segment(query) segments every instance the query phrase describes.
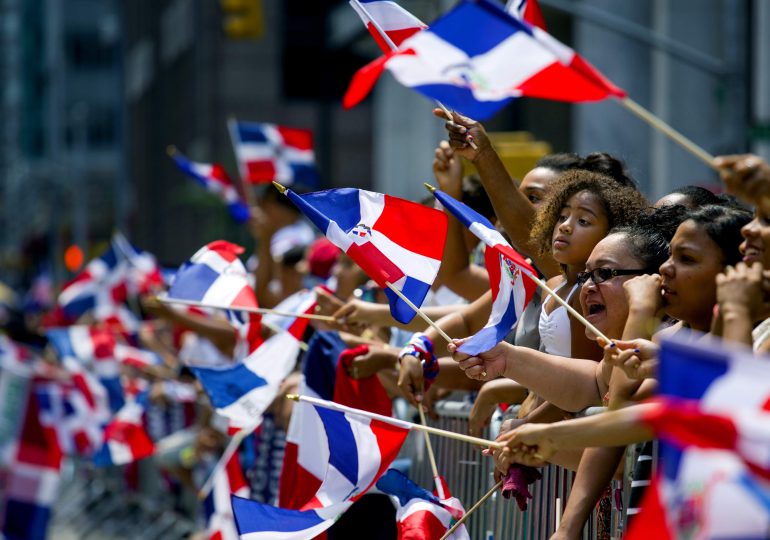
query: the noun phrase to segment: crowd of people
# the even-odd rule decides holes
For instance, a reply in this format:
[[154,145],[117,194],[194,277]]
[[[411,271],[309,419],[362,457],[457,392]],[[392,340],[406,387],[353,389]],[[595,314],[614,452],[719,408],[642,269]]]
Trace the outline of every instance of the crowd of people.
[[[334,320],[312,321],[303,335],[307,345],[255,436],[243,441],[238,453],[254,498],[271,504],[277,500],[284,435],[289,426],[293,403],[283,396],[300,388],[304,364],[323,355],[333,364],[344,354],[347,373],[354,381],[377,377],[391,399],[424,408],[432,416],[436,402],[463,391],[473,403],[469,424],[470,435],[483,436],[495,411],[517,405],[517,417],[506,420],[495,437],[504,447],[485,450],[502,478],[512,466],[540,467],[550,462],[578,472],[554,539],[579,539],[588,516],[609,497],[608,484],[623,474],[625,445],[652,440],[653,434],[637,418],[657,389],[656,366],[660,339],[681,333],[694,341],[716,337],[749,346],[762,355],[770,344],[770,208],[770,164],[755,155],[718,157],[713,164],[723,179],[724,195],[693,185],[678,188],[657,201],[648,201],[619,158],[605,153],[546,155],[523,179],[512,179],[481,124],[456,113],[446,124],[448,138],[436,147],[433,168],[438,187],[492,221],[556,294],[610,340],[598,336],[546,292],[538,289],[506,339],[491,349],[471,357],[458,351],[463,339],[446,340],[417,316],[407,325],[392,319],[385,295],[351,259],[313,229],[288,199],[271,187],[263,190],[247,224],[257,246],[248,263],[260,307],[273,308],[305,290],[316,293],[315,314],[331,316]],[[137,344],[160,355],[162,364],[121,366],[122,378],[142,381],[148,390],[147,424],[156,448],[150,475],[138,464],[139,475],[180,498],[177,506],[192,514],[204,515],[191,498],[228,442],[228,433],[188,366],[229,364],[237,354],[241,337],[227,318],[213,310],[185,309],[158,302],[156,288],[131,307],[142,319]],[[479,240],[450,215],[445,251],[438,277],[421,309],[448,335],[457,338],[473,335],[486,325],[492,306],[492,294]],[[63,322],[52,315],[28,317],[25,325],[6,319],[6,335],[56,364],[58,351],[46,342],[45,328]],[[426,377],[423,352],[428,341],[439,370]],[[577,419],[576,414],[592,406],[604,406],[613,412]],[[463,177],[463,159],[472,163],[478,173]],[[77,323],[102,324],[91,314]],[[415,409],[396,408],[413,419]],[[640,467],[635,476],[651,474]]]

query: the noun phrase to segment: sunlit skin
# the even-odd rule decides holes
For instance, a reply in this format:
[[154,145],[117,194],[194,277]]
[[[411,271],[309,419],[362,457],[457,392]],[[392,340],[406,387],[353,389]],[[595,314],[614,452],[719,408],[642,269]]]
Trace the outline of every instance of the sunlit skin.
[[562,209],[552,235],[552,250],[554,258],[561,264],[569,266],[578,265],[577,271],[582,271],[586,261],[594,247],[607,233],[609,226],[604,207],[600,199],[594,194],[588,191],[581,191],[570,198]]
[[753,220],[747,224],[741,229],[741,233],[745,240],[741,244],[739,248],[743,256],[743,262],[749,265],[759,261],[765,269],[770,269],[770,236],[770,217],[761,214],[758,208]]
[[664,306],[666,313],[672,317],[689,324],[692,328],[705,332],[709,331],[713,308],[716,302],[716,277],[723,269],[723,254],[719,246],[692,220],[687,220],[679,226],[671,242],[671,256],[660,268]]
[[548,186],[559,177],[559,173],[551,169],[544,167],[537,167],[527,173],[519,184],[519,189],[536,209],[541,205],[548,192]]
[[[627,298],[622,285],[634,276],[628,275],[613,277],[597,285],[590,279],[582,285],[580,292],[580,304],[585,317],[605,335],[615,337],[621,337],[629,309]],[[623,269],[643,269],[643,263],[630,254],[626,235],[621,233],[608,235],[596,245],[586,263],[586,272],[598,268]],[[595,335],[586,328],[586,336],[590,339],[596,339]]]

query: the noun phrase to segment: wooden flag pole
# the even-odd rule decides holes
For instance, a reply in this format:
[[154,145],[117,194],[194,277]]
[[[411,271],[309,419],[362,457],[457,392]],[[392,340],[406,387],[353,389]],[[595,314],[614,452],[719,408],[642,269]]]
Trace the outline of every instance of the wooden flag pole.
[[362,416],[406,429],[415,429],[436,435],[461,441],[480,446],[502,449],[505,445],[502,443],[440,429],[390,417],[342,405],[337,403],[308,396],[293,394],[287,394],[286,397],[294,401],[300,401],[345,413]]
[[486,493],[444,534],[441,538],[441,540],[445,540],[449,538],[469,517],[473,513],[490,497],[502,486],[503,480],[501,480],[496,484]]
[[[605,342],[604,347],[613,342],[591,323],[580,313],[576,310],[567,302],[556,294],[546,283],[535,275],[522,269],[522,273],[527,276],[536,283],[536,285],[549,295],[561,305],[580,322],[584,325],[599,338]],[[424,183],[425,187],[433,194],[438,189],[428,183]]]
[[329,322],[336,322],[335,318],[331,316],[305,313],[295,313],[273,310],[275,309],[262,308],[235,307],[211,304],[182,299],[157,296],[157,300],[163,303],[170,304],[176,304],[192,306],[243,312],[262,314],[268,314],[285,317],[289,317],[304,318]]
[[674,141],[714,170],[719,171],[720,169],[713,164],[714,157],[702,148],[676,130],[667,123],[634,101],[627,97],[623,98],[618,98],[621,104],[632,113],[669,137]]
[[[443,483],[438,472],[437,463],[430,439],[430,436],[428,432],[423,431],[427,452],[432,471],[437,494],[440,499],[445,499],[446,495],[444,489]],[[418,404],[417,410],[418,409],[420,421],[423,426],[427,426],[426,418],[422,404]]]
[[412,309],[428,324],[436,330],[441,337],[445,339],[448,343],[452,343],[452,338],[432,320],[418,307],[390,282],[385,282],[385,285],[391,290]]

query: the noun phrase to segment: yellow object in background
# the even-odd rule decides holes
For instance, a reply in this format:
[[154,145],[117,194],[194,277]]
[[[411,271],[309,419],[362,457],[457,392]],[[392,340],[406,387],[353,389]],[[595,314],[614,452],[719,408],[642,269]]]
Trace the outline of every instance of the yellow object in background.
[[[536,141],[531,133],[523,131],[515,132],[493,132],[488,135],[494,147],[500,156],[507,170],[514,180],[518,182],[532,169],[540,158],[553,152],[550,144],[544,141]],[[463,160],[463,175],[476,174],[475,167],[468,160]]]

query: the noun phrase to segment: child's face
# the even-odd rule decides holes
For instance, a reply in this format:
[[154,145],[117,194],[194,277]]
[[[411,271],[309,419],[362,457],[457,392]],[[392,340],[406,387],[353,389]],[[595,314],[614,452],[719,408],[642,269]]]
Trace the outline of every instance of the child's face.
[[591,252],[596,245],[607,233],[609,229],[609,225],[603,203],[598,196],[588,191],[581,191],[569,198],[560,213],[553,231],[552,240],[552,253],[557,262],[566,265],[584,266]]

